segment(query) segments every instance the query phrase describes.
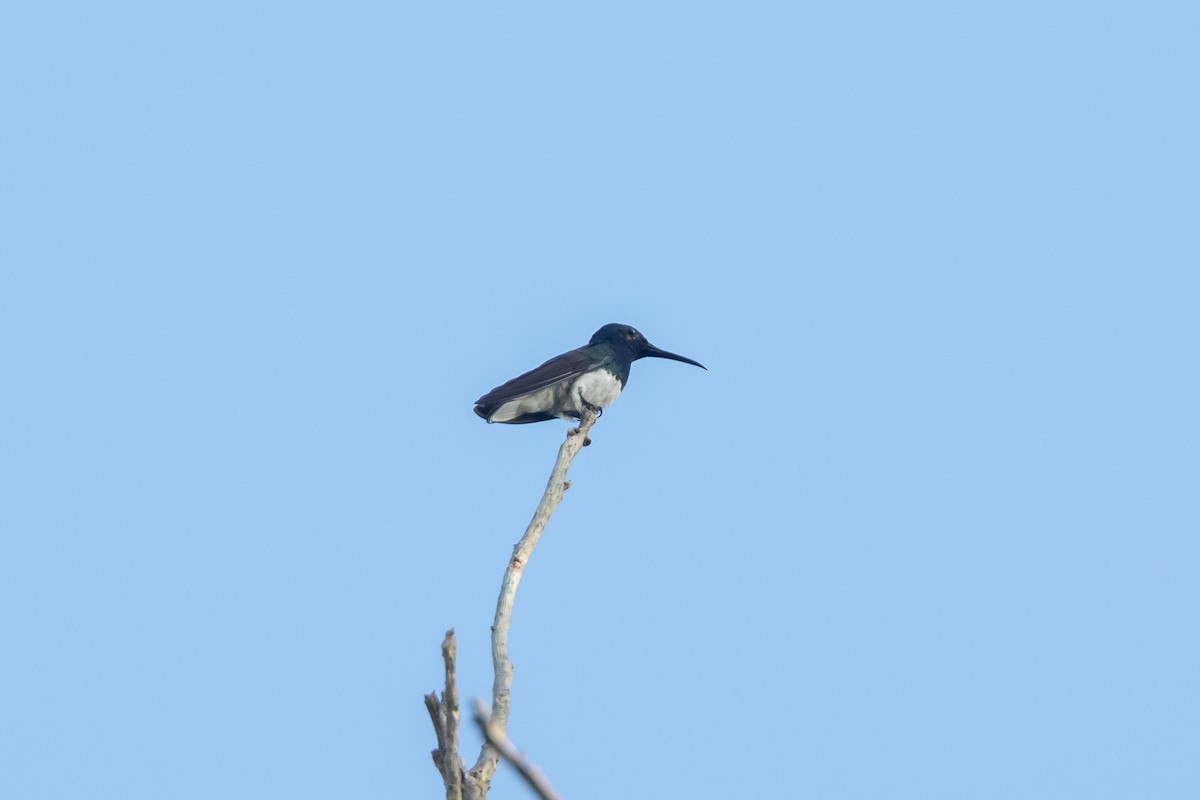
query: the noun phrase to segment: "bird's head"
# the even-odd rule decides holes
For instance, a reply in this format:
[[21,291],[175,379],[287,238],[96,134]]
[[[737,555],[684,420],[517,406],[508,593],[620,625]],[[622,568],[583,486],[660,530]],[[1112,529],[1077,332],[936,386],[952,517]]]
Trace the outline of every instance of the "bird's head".
[[589,344],[607,344],[629,352],[633,360],[648,357],[665,358],[691,364],[707,370],[702,364],[689,358],[663,350],[651,344],[640,331],[629,325],[617,323],[610,323],[600,328],[591,338]]

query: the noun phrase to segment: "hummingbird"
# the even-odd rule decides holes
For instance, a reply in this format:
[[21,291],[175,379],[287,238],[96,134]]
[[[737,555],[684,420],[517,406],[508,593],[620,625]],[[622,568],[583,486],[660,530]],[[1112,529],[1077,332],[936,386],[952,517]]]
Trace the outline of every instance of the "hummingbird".
[[632,362],[646,356],[675,360],[706,369],[700,362],[653,346],[635,327],[611,322],[598,329],[587,345],[553,357],[538,367],[494,388],[477,400],[474,409],[476,414],[490,423],[524,424],[560,418],[568,421],[580,418],[585,408],[599,415],[614,402],[627,383]]

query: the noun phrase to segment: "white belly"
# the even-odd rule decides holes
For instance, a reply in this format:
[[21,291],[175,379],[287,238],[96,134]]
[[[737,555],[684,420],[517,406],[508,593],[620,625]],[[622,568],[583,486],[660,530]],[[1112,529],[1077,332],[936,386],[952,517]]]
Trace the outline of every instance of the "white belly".
[[599,408],[606,408],[615,402],[621,391],[621,385],[615,375],[604,369],[597,369],[582,375],[571,385],[569,397],[564,398],[564,406],[576,417],[582,413],[583,407],[581,399]]

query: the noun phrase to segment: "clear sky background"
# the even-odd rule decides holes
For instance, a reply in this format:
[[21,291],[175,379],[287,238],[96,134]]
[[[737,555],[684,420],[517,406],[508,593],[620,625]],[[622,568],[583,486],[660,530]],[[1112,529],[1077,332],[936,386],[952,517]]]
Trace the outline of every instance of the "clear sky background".
[[[1200,14],[1195,3],[263,4],[18,3],[0,28],[0,793],[5,798],[408,798],[441,796],[423,694],[440,686],[442,632],[458,629],[463,698],[489,694],[488,632],[502,570],[538,499],[567,425],[487,426],[470,411],[476,396],[619,320],[710,368],[644,360],[575,463],[570,490],[525,574],[514,615],[512,736],[570,800],[649,797],[1007,798],[1200,797]],[[492,796],[529,796],[503,765]],[[479,737],[466,730],[463,756],[473,762]]]

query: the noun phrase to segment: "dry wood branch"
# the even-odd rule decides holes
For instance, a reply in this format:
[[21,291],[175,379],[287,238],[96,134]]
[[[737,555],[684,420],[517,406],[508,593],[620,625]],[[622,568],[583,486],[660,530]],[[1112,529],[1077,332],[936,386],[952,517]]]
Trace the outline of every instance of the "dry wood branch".
[[425,695],[425,703],[430,714],[439,747],[432,752],[433,761],[444,779],[447,800],[462,800],[463,764],[459,755],[457,743],[458,737],[459,710],[455,670],[456,646],[453,629],[447,631],[442,646],[445,676],[445,689],[439,702],[436,692]]
[[[492,632],[492,653],[494,672],[493,694],[490,724],[501,733],[506,732],[513,670],[507,651],[507,640],[515,596],[524,568],[550,517],[563,497],[567,472],[574,458],[588,441],[588,433],[597,418],[594,412],[585,410],[579,427],[571,430],[561,446],[542,498],[524,534],[515,546],[502,580]],[[469,773],[471,778],[486,787],[494,774],[499,754],[497,748],[485,741],[479,757]]]
[[503,758],[513,766],[541,800],[560,800],[559,796],[550,785],[543,773],[526,759],[508,738],[507,734],[489,721],[485,704],[477,699],[473,702],[474,720],[487,742],[499,751]]
[[588,433],[597,420],[596,412],[585,410],[578,428],[570,430],[560,449],[542,498],[524,534],[515,546],[503,577],[492,629],[492,654],[494,670],[493,696],[491,714],[486,726],[485,741],[475,765],[465,774],[457,749],[459,711],[454,669],[455,645],[452,630],[448,632],[442,648],[446,671],[446,689],[439,703],[436,693],[424,696],[437,735],[438,747],[433,753],[433,759],[444,779],[447,800],[483,800],[494,776],[501,749],[497,742],[505,741],[513,668],[507,653],[507,641],[515,595],[526,564],[550,517],[561,501],[568,484],[565,480],[569,467],[580,450],[589,443]]

